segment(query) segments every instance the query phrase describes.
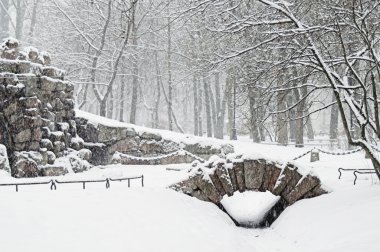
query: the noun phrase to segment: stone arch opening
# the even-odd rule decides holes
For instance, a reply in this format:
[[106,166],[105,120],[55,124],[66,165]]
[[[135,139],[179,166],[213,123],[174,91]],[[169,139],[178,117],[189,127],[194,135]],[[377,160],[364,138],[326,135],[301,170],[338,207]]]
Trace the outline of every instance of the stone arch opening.
[[277,203],[267,211],[262,221],[253,227],[262,227],[269,226],[276,220],[283,210],[299,200],[316,197],[328,192],[323,187],[319,178],[308,169],[300,167],[293,163],[288,163],[284,165],[264,159],[239,158],[227,160],[222,159],[215,162],[207,162],[194,168],[189,174],[189,178],[173,185],[170,188],[201,200],[211,202],[215,204],[232,218],[237,225],[244,226],[238,223],[224,208],[222,202],[223,197],[232,197],[236,191],[242,193],[248,191],[263,192],[270,191],[273,195],[281,197]]

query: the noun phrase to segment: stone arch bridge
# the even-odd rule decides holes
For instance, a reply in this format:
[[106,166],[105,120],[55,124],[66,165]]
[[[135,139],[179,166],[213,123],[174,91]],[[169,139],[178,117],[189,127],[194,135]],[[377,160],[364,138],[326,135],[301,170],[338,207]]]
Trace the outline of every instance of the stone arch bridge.
[[236,192],[255,191],[262,192],[269,191],[273,194],[281,197],[277,204],[270,210],[261,226],[271,224],[285,208],[293,204],[298,200],[316,197],[328,192],[324,189],[319,178],[313,174],[311,170],[306,168],[300,167],[293,163],[288,163],[284,165],[271,161],[263,159],[256,159],[240,157],[233,159],[221,159],[215,162],[208,162],[203,165],[194,168],[190,173],[189,178],[169,187],[173,189],[204,201],[208,201],[217,205],[224,210],[221,204],[222,198],[226,195],[231,196]]

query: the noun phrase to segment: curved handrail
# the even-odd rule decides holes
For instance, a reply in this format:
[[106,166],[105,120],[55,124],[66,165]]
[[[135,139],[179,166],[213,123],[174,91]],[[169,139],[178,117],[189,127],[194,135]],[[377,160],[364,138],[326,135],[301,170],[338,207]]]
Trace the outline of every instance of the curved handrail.
[[353,173],[355,177],[354,181],[354,185],[356,185],[357,177],[358,179],[357,175],[360,174],[376,174],[376,172],[374,171],[354,171]]
[[339,175],[338,179],[340,179],[342,174],[342,171],[374,171],[374,169],[363,169],[347,168],[338,168]]

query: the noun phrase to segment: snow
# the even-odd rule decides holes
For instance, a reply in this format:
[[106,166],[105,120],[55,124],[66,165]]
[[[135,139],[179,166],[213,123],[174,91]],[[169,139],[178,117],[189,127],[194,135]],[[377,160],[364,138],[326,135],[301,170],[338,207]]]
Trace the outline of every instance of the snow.
[[[380,242],[375,237],[378,232],[379,220],[375,213],[370,213],[380,208],[380,190],[379,186],[375,186],[360,189],[353,187],[342,191],[334,192],[324,195],[312,200],[305,200],[298,202],[290,208],[285,210],[278,220],[273,225],[272,229],[279,233],[283,234],[286,239],[296,242],[296,246],[299,251],[309,251],[310,244],[313,244],[312,251],[377,251],[380,247]],[[309,211],[311,214],[305,214]]]
[[187,251],[191,252],[200,250],[207,251],[254,251],[253,244],[247,245],[247,237],[235,232],[236,228],[231,220],[219,211],[216,206],[186,196],[167,189],[152,190],[148,189],[123,190],[110,188],[111,189],[87,190],[68,193],[64,190],[53,192],[39,192],[39,196],[35,198],[35,192],[12,193],[5,195],[0,203],[2,214],[0,221],[2,227],[8,227],[8,232],[1,232],[1,250],[13,252],[22,251],[55,251],[59,252],[80,251],[102,252],[107,251]]
[[247,191],[242,193],[236,192],[230,197],[224,196],[221,203],[226,210],[232,217],[235,220],[240,224],[244,226],[257,226],[262,222],[269,211],[278,201],[281,197],[273,195],[270,191],[262,192],[251,191]]
[[[0,169],[0,171],[4,169],[4,170],[9,172],[10,171],[10,167],[8,157],[7,150],[5,146],[1,144],[0,145],[0,167],[1,165],[2,169]],[[1,173],[0,175],[1,177]]]
[[[236,227],[229,217],[216,206],[166,188],[189,176],[190,164],[163,165],[157,166],[134,166],[112,165],[94,168],[86,172],[53,178],[60,180],[69,180],[118,178],[144,175],[145,187],[141,188],[141,181],[133,180],[129,189],[126,182],[111,182],[111,186],[108,190],[103,183],[87,185],[84,191],[81,184],[57,184],[57,191],[50,191],[49,185],[20,186],[18,194],[13,187],[0,187],[0,237],[1,251],[13,252],[34,251],[113,251],[196,251],[207,252],[211,251],[292,252],[349,252],[358,251],[375,252],[379,251],[378,228],[380,224],[380,215],[376,214],[380,206],[380,191],[379,182],[375,175],[371,174],[360,176],[355,187],[353,183],[353,174],[349,172],[343,174],[339,181],[337,168],[372,168],[371,162],[365,158],[363,151],[343,156],[334,156],[320,153],[320,161],[310,164],[310,154],[296,161],[298,165],[309,169],[320,177],[323,183],[331,189],[331,193],[315,198],[299,201],[286,209],[269,229],[248,229]],[[243,140],[231,142],[241,154],[259,153],[277,160],[288,161],[311,149],[255,144]],[[18,179],[10,177],[8,173],[0,171],[0,183],[35,181],[47,181],[52,178]],[[251,207],[249,200],[231,204],[231,207]],[[256,208],[240,214],[247,216],[260,211]],[[245,195],[236,193],[229,201]]]

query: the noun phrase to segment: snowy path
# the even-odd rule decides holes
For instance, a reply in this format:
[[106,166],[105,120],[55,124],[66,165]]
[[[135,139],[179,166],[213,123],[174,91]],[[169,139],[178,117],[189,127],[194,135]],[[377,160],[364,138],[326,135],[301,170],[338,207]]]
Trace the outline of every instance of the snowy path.
[[253,243],[245,233],[239,231],[231,220],[215,206],[166,189],[141,189],[123,190],[119,188],[107,190],[100,189],[81,191],[63,190],[54,192],[42,191],[37,194],[32,192],[1,194],[0,207],[2,211],[0,222],[2,228],[0,240],[1,251],[31,251],[38,251],[51,251],[78,251],[190,251],[254,251]]

